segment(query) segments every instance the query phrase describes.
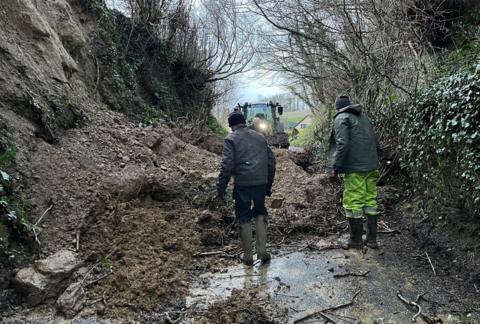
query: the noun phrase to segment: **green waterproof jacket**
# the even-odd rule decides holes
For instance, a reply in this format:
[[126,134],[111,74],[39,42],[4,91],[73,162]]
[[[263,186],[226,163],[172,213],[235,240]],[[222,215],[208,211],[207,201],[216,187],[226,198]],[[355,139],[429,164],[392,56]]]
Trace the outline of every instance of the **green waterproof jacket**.
[[357,104],[348,106],[339,110],[336,115],[335,114],[330,140],[331,166],[339,172],[366,172],[379,169],[379,145],[370,120],[366,115],[362,113],[362,106]]

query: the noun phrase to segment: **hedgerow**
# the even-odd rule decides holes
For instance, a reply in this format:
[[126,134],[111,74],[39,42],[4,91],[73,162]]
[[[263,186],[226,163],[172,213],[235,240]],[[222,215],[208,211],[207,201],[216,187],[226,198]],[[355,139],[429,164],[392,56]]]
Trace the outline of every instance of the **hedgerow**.
[[405,117],[401,128],[402,148],[402,166],[408,170],[414,182],[413,186],[416,192],[431,200],[435,206],[447,206],[469,209],[478,216],[480,208],[480,64],[473,68],[441,79],[430,87],[419,96],[417,101],[405,112]]

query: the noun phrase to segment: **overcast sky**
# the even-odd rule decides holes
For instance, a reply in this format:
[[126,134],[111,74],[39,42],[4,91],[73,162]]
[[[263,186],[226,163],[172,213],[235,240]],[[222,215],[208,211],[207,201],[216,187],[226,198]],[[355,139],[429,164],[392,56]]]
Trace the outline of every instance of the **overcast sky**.
[[257,101],[262,98],[285,92],[286,90],[277,85],[276,78],[274,75],[263,70],[256,68],[253,70],[240,74],[235,81],[234,98],[240,103]]

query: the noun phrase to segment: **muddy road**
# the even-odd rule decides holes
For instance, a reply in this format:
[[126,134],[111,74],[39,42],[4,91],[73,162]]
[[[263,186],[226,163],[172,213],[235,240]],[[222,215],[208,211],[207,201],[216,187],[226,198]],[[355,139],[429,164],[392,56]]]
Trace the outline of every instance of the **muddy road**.
[[438,251],[427,249],[420,243],[426,240],[412,229],[419,220],[411,217],[396,198],[400,194],[395,188],[387,186],[379,187],[379,199],[381,206],[380,236],[381,248],[377,250],[370,249],[345,251],[339,247],[338,242],[348,237],[347,225],[343,218],[341,207],[341,183],[333,182],[321,173],[309,174],[293,163],[290,155],[283,151],[277,151],[278,174],[274,197],[270,201],[270,205],[277,208],[270,208],[270,248],[274,257],[268,265],[262,265],[258,262],[251,268],[236,264],[199,275],[189,287],[185,311],[176,319],[189,323],[271,323],[452,323],[480,323],[480,294],[477,286],[468,283],[469,274],[461,271],[448,271],[443,255]]
[[[71,319],[56,311],[53,300],[32,308],[22,304],[12,306],[12,311],[1,319],[6,323],[180,323],[411,323],[414,318],[417,323],[480,323],[480,295],[477,286],[471,281],[467,270],[450,268],[442,253],[426,249],[420,243],[426,239],[411,229],[421,220],[407,214],[398,200],[398,190],[388,186],[380,187],[379,199],[382,217],[380,224],[380,250],[345,251],[340,248],[337,240],[347,238],[348,228],[341,209],[341,182],[333,182],[322,172],[308,173],[293,162],[292,153],[285,150],[277,150],[277,174],[273,197],[268,199],[269,213],[268,247],[274,258],[265,266],[256,262],[253,268],[242,266],[238,259],[240,252],[233,215],[232,202],[220,206],[213,198],[219,157],[192,146],[177,145],[161,163],[166,175],[159,180],[153,176],[142,180],[131,200],[119,202],[111,199],[96,204],[84,226],[81,255],[85,260],[85,265],[75,276],[94,283],[85,288],[85,306]],[[126,183],[136,182],[131,174]]]

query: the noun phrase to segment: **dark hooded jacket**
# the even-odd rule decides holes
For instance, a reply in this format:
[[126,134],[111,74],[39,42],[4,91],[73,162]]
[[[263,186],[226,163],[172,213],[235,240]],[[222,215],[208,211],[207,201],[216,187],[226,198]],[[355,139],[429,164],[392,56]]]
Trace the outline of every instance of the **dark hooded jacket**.
[[362,106],[357,104],[348,106],[337,111],[334,119],[330,141],[331,163],[333,168],[340,172],[368,172],[379,168],[379,145],[371,122],[367,116],[362,113]]
[[267,185],[267,191],[271,191],[275,174],[275,157],[267,142],[266,138],[261,134],[244,126],[229,134],[224,142],[221,169],[218,181],[218,190],[220,194],[224,193],[232,175],[234,179],[234,186],[243,187],[252,186]]

